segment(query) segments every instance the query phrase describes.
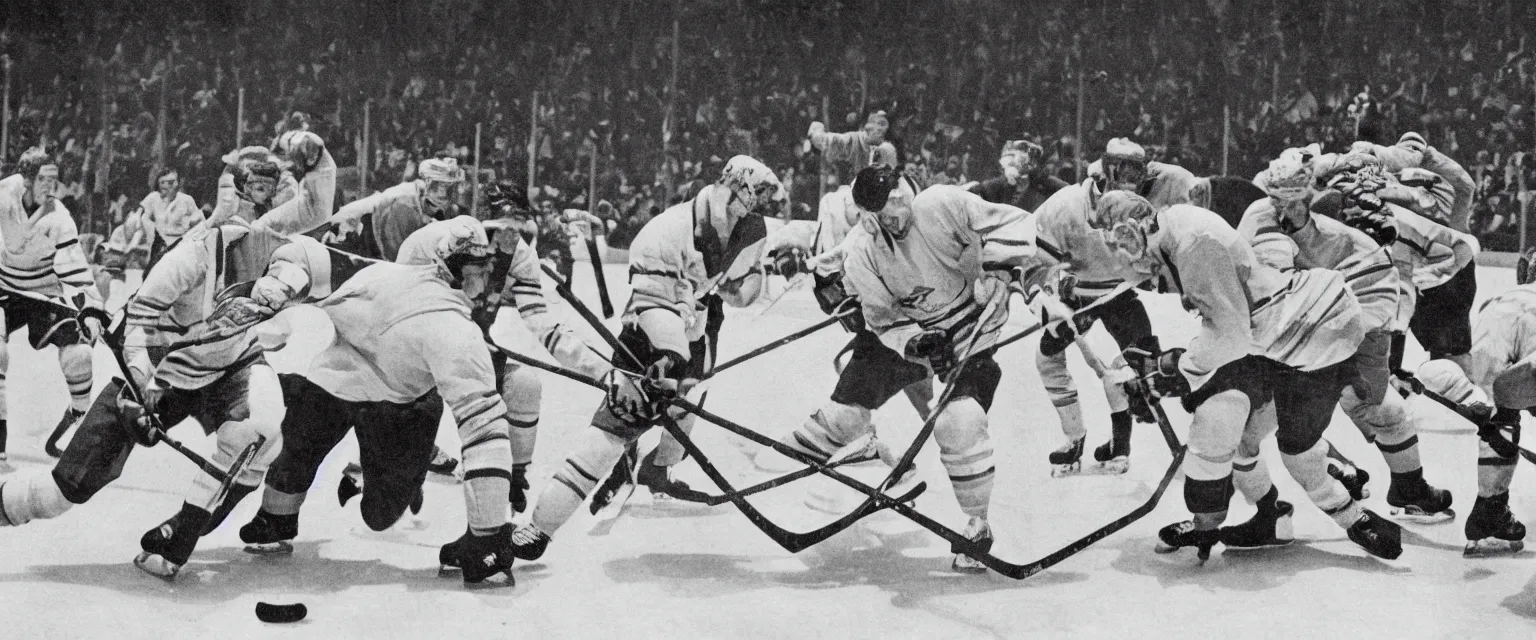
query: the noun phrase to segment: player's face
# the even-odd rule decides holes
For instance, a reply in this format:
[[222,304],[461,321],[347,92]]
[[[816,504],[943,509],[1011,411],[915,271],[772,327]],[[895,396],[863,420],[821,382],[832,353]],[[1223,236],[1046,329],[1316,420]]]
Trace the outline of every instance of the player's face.
[[1115,190],[1136,191],[1146,177],[1147,170],[1145,163],[1134,160],[1105,158],[1103,162],[1103,170],[1108,183],[1108,189]]
[[1129,266],[1142,259],[1146,255],[1147,235],[1141,224],[1133,220],[1124,220],[1107,229],[1099,229],[1100,236],[1113,255],[1122,261],[1124,266]]
[[476,299],[485,291],[489,276],[490,267],[489,263],[483,261],[464,265],[461,271],[462,282],[460,288],[463,293],[472,300]]
[[1309,202],[1310,198],[1306,195],[1281,197],[1271,195],[1270,201],[1278,216],[1283,219],[1293,220],[1304,219],[1309,215]]
[[874,219],[880,228],[897,240],[903,240],[911,228],[913,217],[912,203],[916,195],[906,181],[901,181],[899,187],[891,192],[886,205],[882,210],[874,214]]
[[276,183],[268,179],[253,179],[247,181],[245,190],[248,197],[255,203],[264,204],[270,201],[276,189]]
[[872,141],[879,142],[884,140],[884,137],[888,129],[887,125],[876,122],[865,123],[864,130],[868,136]]
[[40,172],[37,177],[33,180],[32,189],[32,195],[35,202],[41,203],[53,197],[58,184],[57,173]]
[[1027,170],[1027,158],[1024,154],[1014,151],[1010,151],[1002,155],[999,162],[1005,176],[1011,180],[1017,178]]
[[179,176],[173,173],[164,176],[159,179],[157,185],[159,192],[163,198],[169,198],[175,196],[179,189]]
[[425,190],[425,199],[433,206],[440,209],[446,207],[451,204],[454,188],[454,183],[433,181],[429,181],[426,185]]

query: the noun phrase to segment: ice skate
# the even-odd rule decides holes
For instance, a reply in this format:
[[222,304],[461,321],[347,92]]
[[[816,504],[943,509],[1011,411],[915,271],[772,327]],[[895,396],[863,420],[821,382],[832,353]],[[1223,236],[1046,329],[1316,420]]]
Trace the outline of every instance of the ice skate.
[[260,509],[251,522],[241,527],[239,534],[242,541],[246,543],[245,551],[254,554],[281,554],[292,553],[293,549],[291,542],[297,535],[298,514],[286,515],[276,515]]
[[459,480],[463,480],[459,472],[459,461],[446,453],[435,445],[433,449],[432,459],[428,466],[428,472],[435,474],[450,477]]
[[1081,470],[1081,458],[1084,446],[1085,438],[1079,438],[1069,442],[1065,445],[1049,454],[1048,460],[1052,466],[1052,477],[1059,478],[1078,474]]
[[1274,506],[1266,509],[1262,507],[1250,520],[1240,524],[1220,528],[1220,542],[1230,550],[1253,550],[1288,546],[1294,542],[1292,519],[1294,514],[1293,504],[1283,501],[1276,501]]
[[[363,471],[359,464],[354,462],[347,465],[342,472],[342,479],[338,482],[337,494],[339,505],[344,507],[353,498],[363,493],[365,484]],[[419,487],[409,506],[410,513],[414,515],[419,514],[424,502],[424,492]]]
[[[841,468],[853,478],[875,487],[886,479],[899,460],[889,447],[871,435],[866,441],[854,443],[840,450],[830,458],[830,462],[852,459],[866,461],[853,463]],[[863,495],[831,479],[811,482],[806,494],[806,506],[814,510],[825,513],[842,514],[853,508],[864,499]],[[916,463],[906,468],[903,473],[893,480],[884,493],[891,496],[904,496],[911,492],[917,482]]]
[[185,557],[178,561],[171,558],[171,540],[179,523],[177,517],[172,517],[157,527],[146,532],[141,538],[141,552],[134,560],[135,566],[149,574],[169,580],[174,579],[185,562]]
[[1402,554],[1400,525],[1385,519],[1368,509],[1362,509],[1362,513],[1358,520],[1347,529],[1349,539],[1371,554],[1389,560],[1395,559]]
[[1371,476],[1368,472],[1353,465],[1344,463],[1337,459],[1329,458],[1328,463],[1328,473],[1342,484],[1355,501],[1361,501],[1371,496],[1367,484]]
[[[974,543],[975,551],[982,553],[989,553],[993,544],[994,540],[988,521],[984,518],[971,517],[963,534]],[[987,571],[987,567],[979,560],[967,554],[957,545],[953,545],[951,550],[955,555],[952,561],[952,569],[957,572],[964,573],[983,573]]]
[[60,458],[63,452],[58,448],[58,443],[64,435],[80,423],[85,416],[85,412],[76,410],[72,408],[67,408],[57,425],[45,442],[44,447],[45,453],[52,458]]
[[1167,525],[1158,532],[1158,542],[1153,551],[1159,554],[1169,554],[1186,547],[1196,547],[1198,558],[1202,561],[1208,560],[1212,548],[1216,543],[1221,542],[1222,534],[1219,529],[1197,529],[1192,519]]
[[640,467],[635,476],[635,486],[646,488],[652,496],[653,504],[667,506],[678,506],[706,501],[708,496],[692,488],[685,482],[673,477],[674,466],[663,466],[652,463],[648,458]]
[[[512,524],[504,524],[491,534],[479,536],[469,532],[459,540],[454,548],[465,586],[472,588],[515,586],[515,579],[511,570],[514,559],[511,542]],[[499,580],[491,580],[499,576],[505,576]]]
[[1465,524],[1465,533],[1468,541],[1464,551],[1464,557],[1484,557],[1500,555],[1513,555],[1523,550],[1523,541],[1526,531],[1524,525],[1514,518],[1508,507],[1508,492],[1493,496],[1478,496]]
[[626,450],[605,481],[593,492],[589,511],[603,520],[615,518],[634,490],[638,453],[634,447],[630,446]]
[[1417,482],[1395,480],[1389,488],[1386,500],[1391,509],[1389,513],[1393,517],[1401,520],[1423,524],[1446,522],[1455,518],[1455,512],[1451,509],[1452,495],[1448,490],[1436,488],[1421,480]]
[[514,557],[526,561],[538,560],[543,554],[551,541],[551,537],[530,523],[515,528],[511,535],[511,552]]
[[1097,471],[1102,474],[1117,475],[1126,473],[1129,467],[1130,434],[1129,424],[1122,428],[1113,428],[1112,439],[1097,447],[1094,452],[1095,461],[1099,462]]
[[439,574],[455,572],[461,570],[460,557],[465,541],[472,536],[472,532],[466,528],[465,533],[455,540],[441,546],[439,550]]

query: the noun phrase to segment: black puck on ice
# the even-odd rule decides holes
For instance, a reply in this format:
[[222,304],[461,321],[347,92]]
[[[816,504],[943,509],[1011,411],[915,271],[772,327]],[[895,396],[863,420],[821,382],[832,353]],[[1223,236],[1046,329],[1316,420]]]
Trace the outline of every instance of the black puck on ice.
[[270,623],[289,623],[301,621],[307,616],[307,607],[301,603],[286,605],[280,605],[258,602],[255,608],[256,616],[260,621]]

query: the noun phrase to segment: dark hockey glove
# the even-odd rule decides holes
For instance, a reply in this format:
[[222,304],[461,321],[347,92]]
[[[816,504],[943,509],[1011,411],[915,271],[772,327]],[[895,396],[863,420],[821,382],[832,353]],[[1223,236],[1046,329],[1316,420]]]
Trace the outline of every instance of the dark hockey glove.
[[934,329],[926,331],[909,340],[905,348],[905,356],[910,359],[927,362],[934,374],[942,381],[946,381],[958,362],[952,348],[947,333],[941,330]]
[[776,251],[771,257],[771,269],[770,273],[780,275],[787,280],[792,279],[798,275],[810,271],[802,249],[797,248]]
[[839,323],[849,332],[856,333],[866,328],[857,298],[849,297],[842,282],[842,273],[838,272],[828,276],[814,274],[815,282],[813,294],[823,312],[829,315],[837,314],[840,310],[851,309],[851,313],[842,317]]
[[143,388],[147,396],[144,403],[133,400],[125,384],[120,390],[116,399],[119,423],[139,445],[151,448],[161,441],[163,433],[155,427],[150,415],[158,401],[158,387],[153,385]]
[[[1515,458],[1519,455],[1520,425],[1520,411],[1502,407],[1494,411],[1485,404],[1465,405],[1457,411],[1478,425],[1478,435],[1497,454],[1503,458]],[[1480,414],[1488,416],[1480,422],[1471,416]],[[1504,435],[1507,430],[1509,435]]]
[[676,398],[687,394],[699,382],[696,378],[683,377],[687,369],[687,362],[680,356],[674,353],[668,352],[648,367],[643,381],[646,393],[655,398]]
[[1139,378],[1134,378],[1121,385],[1127,396],[1128,410],[1136,422],[1146,424],[1155,424],[1157,419],[1152,406],[1158,399],[1152,395],[1145,381]]
[[1155,398],[1174,397],[1182,397],[1190,392],[1188,381],[1179,369],[1179,363],[1186,350],[1181,347],[1161,352],[1149,349],[1146,345],[1141,342],[1126,349],[1123,354],[1126,363],[1136,372],[1139,379],[1145,382],[1147,391]]

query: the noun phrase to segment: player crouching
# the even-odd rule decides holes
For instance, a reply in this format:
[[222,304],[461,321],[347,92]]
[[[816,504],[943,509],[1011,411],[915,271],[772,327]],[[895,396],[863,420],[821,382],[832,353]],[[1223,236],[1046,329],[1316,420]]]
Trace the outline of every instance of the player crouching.
[[303,410],[290,412],[282,422],[284,446],[268,474],[262,508],[240,532],[241,539],[258,550],[288,549],[298,530],[298,512],[324,458],[354,428],[360,451],[361,517],[377,532],[392,526],[420,496],[445,400],[451,409],[463,444],[468,531],[455,544],[465,584],[479,583],[503,573],[511,585],[509,484],[512,462],[505,405],[497,391],[490,356],[466,300],[484,287],[490,248],[482,226],[472,218],[462,217],[428,225],[408,238],[401,251],[414,244],[434,258],[429,266],[375,263],[338,282],[333,279],[334,261],[324,249],[311,254],[294,273],[268,275],[302,281],[294,301],[317,300],[314,305],[326,312],[336,329],[335,341],[313,361],[307,373],[280,376],[286,402]]

